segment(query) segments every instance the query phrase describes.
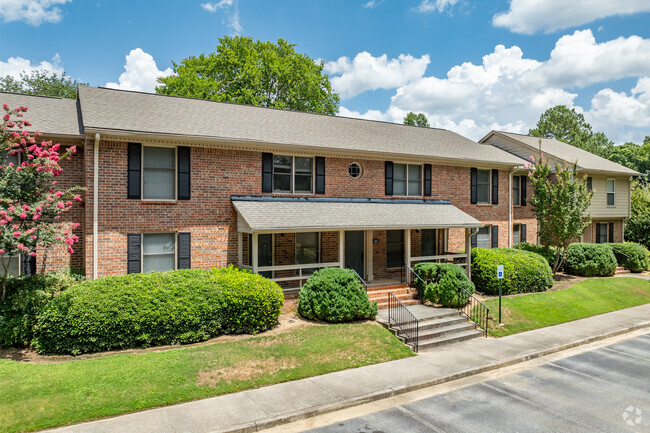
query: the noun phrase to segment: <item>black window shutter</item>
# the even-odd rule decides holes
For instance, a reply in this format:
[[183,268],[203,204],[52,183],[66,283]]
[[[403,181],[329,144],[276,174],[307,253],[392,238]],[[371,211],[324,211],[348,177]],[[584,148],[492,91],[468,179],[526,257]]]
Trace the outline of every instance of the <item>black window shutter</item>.
[[475,234],[471,236],[470,240],[471,244],[471,248],[477,248],[477,240],[478,234]]
[[523,242],[527,242],[527,225],[525,224],[521,224],[520,227],[520,241]]
[[492,171],[492,204],[498,204],[498,170],[494,169]]
[[26,275],[29,274],[36,274],[36,257],[29,254],[22,254],[20,258],[21,262],[21,273]]
[[178,258],[177,269],[191,269],[191,233],[187,232],[178,233]]
[[385,164],[385,195],[393,195],[393,162],[391,161],[386,161]]
[[141,234],[127,234],[127,272],[128,274],[141,272]]
[[268,193],[273,191],[273,153],[262,153],[262,192]]
[[498,248],[498,226],[496,225],[494,225],[491,227],[492,231],[492,238],[491,242],[492,244],[492,248]]
[[128,163],[127,198],[132,199],[141,199],[141,168],[142,146],[140,143],[128,143]]
[[609,232],[608,241],[611,243],[615,242],[614,241],[614,223],[609,223],[609,228],[608,226]]
[[432,165],[430,164],[424,164],[424,196],[431,196],[432,191]]
[[178,147],[177,151],[178,179],[178,191],[177,195],[179,200],[189,200],[191,195],[190,190],[190,147],[186,147]]
[[521,197],[520,202],[522,206],[526,206],[527,202],[527,176],[521,176],[520,179],[520,187]]
[[596,224],[596,243],[600,243],[601,229],[601,225],[597,223]]
[[325,157],[315,157],[315,175],[316,183],[315,194],[325,194]]
[[477,168],[471,168],[471,204],[477,204]]

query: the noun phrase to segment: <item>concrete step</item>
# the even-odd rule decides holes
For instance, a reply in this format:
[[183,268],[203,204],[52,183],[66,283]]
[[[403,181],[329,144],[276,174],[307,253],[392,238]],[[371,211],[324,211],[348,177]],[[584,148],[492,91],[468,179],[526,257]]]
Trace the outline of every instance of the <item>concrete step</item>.
[[[412,299],[400,299],[403,305],[407,306],[420,304],[420,302],[418,299],[414,299],[410,298]],[[387,300],[379,300],[381,301],[377,301],[378,307],[378,309],[386,309],[390,306],[389,305]],[[370,300],[372,301],[370,302],[376,302],[374,301]]]
[[427,331],[427,330],[436,329],[457,325],[469,323],[468,322],[467,318],[459,313],[451,313],[448,315],[437,318],[423,320],[419,322],[419,328],[420,332]]
[[482,330],[478,329],[474,329],[465,331],[451,334],[435,338],[428,339],[424,340],[420,340],[418,344],[419,351],[423,351],[444,345],[450,344],[462,341],[483,337],[484,334]]
[[447,336],[457,335],[467,331],[471,331],[475,329],[475,323],[466,321],[463,323],[459,323],[451,325],[436,328],[424,329],[419,328],[419,333],[418,335],[419,343],[424,344],[429,340]]
[[412,293],[417,293],[417,290],[406,287],[407,288],[400,288],[385,290],[376,290],[367,292],[369,297],[386,297],[390,292],[396,295]]
[[[418,299],[418,298],[417,294],[409,293],[406,293],[397,295],[395,296],[401,301],[405,300]],[[389,298],[388,295],[384,295],[386,296],[369,296],[370,301],[375,301],[384,303],[388,303]]]
[[625,267],[618,266],[615,271],[615,274],[626,274],[631,272],[629,270],[624,268]]

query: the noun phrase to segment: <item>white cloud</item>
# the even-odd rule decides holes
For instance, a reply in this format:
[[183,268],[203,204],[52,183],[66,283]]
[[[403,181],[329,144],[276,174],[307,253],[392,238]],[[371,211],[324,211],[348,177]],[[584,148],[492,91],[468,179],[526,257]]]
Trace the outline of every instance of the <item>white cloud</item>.
[[55,73],[61,75],[64,71],[64,70],[60,63],[60,58],[57,53],[52,59],[52,61],[42,61],[37,64],[32,64],[30,60],[19,57],[10,57],[6,62],[0,61],[0,76],[10,75],[14,78],[19,79],[22,72],[28,75],[32,72],[38,70],[47,72],[51,74]]
[[408,55],[401,54],[398,58],[388,59],[386,54],[375,58],[369,53],[364,51],[358,54],[351,60],[347,57],[341,57],[337,60],[325,63],[324,69],[331,77],[331,82],[334,89],[344,99],[350,98],[368,90],[397,88],[423,76],[430,61],[428,54],[418,58]]
[[44,22],[57,23],[62,19],[62,10],[55,5],[62,5],[72,0],[2,0],[0,3],[0,15],[4,20],[4,22],[19,21],[24,21],[33,26],[38,26]]
[[589,23],[598,19],[619,15],[628,15],[645,12],[650,12],[650,1],[646,0],[570,0],[512,0],[508,11],[496,14],[492,21],[495,26],[504,27],[516,33],[532,34],[542,31],[548,33]]
[[417,6],[415,10],[419,12],[425,13],[434,11],[443,12],[447,8],[451,9],[460,0],[422,0],[422,2]]
[[243,28],[240,23],[239,14],[238,0],[221,0],[217,2],[208,2],[200,5],[203,9],[211,13],[214,13],[220,10],[224,10],[226,13],[226,17],[228,22],[227,25],[232,28],[238,34],[242,32]]
[[119,83],[111,82],[106,83],[106,87],[125,90],[130,90],[148,92],[154,92],[159,77],[170,76],[173,72],[170,67],[163,71],[159,70],[152,56],[139,48],[130,51],[126,58],[125,71],[119,76]]

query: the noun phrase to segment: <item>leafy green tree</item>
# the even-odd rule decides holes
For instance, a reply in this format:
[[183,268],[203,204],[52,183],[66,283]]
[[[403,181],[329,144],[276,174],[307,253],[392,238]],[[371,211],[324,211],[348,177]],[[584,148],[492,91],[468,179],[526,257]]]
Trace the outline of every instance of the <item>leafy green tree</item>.
[[594,192],[587,190],[586,177],[580,177],[575,164],[568,166],[555,163],[553,168],[543,157],[537,162],[531,157],[532,164],[525,165],[530,169],[529,176],[534,190],[530,202],[538,223],[538,234],[542,244],[556,248],[557,253],[555,263],[552,268],[554,274],[559,270],[566,258],[568,246],[581,236],[591,219],[589,214],[585,216],[586,211],[590,204]]
[[646,176],[650,175],[650,137],[646,137],[642,146],[631,142],[629,142],[619,146],[613,146],[608,150],[607,158],[612,161],[633,169],[641,173]]
[[427,117],[422,113],[417,114],[413,112],[409,112],[405,117],[403,121],[404,125],[423,127],[430,127]]
[[60,75],[42,70],[35,70],[30,74],[20,73],[20,80],[8,75],[0,78],[0,91],[58,97],[76,99],[77,95],[77,86],[85,83],[81,83],[66,76],[65,72]]
[[636,242],[643,245],[650,250],[650,187],[644,186],[639,181],[633,182],[631,198],[631,217],[626,221],[625,228],[625,238],[627,241]]
[[334,115],[338,112],[339,96],[333,91],[327,74],[323,73],[324,62],[317,63],[305,54],[300,54],[295,51],[295,45],[278,38],[277,44],[239,36],[232,37],[224,36],[220,40],[215,52],[186,58],[179,63],[173,62],[174,75],[158,79],[161,85],[156,88],[156,93],[204,99]]

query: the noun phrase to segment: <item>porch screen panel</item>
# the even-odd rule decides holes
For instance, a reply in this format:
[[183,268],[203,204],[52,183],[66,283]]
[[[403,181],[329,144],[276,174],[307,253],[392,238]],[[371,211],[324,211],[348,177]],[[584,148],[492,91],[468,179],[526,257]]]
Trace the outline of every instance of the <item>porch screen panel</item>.
[[421,231],[421,252],[422,256],[432,256],[436,255],[436,229],[426,229]]
[[388,230],[387,233],[387,268],[394,268],[403,266],[404,256],[404,231],[400,230]]
[[[319,232],[311,232],[307,233],[296,233],[296,264],[310,264],[319,262]],[[301,270],[303,275],[313,273],[318,268],[310,268]]]
[[7,267],[8,275],[11,276],[18,277],[20,274],[20,266],[21,256],[12,256],[4,255],[0,256],[0,260],[2,260],[2,264]]

